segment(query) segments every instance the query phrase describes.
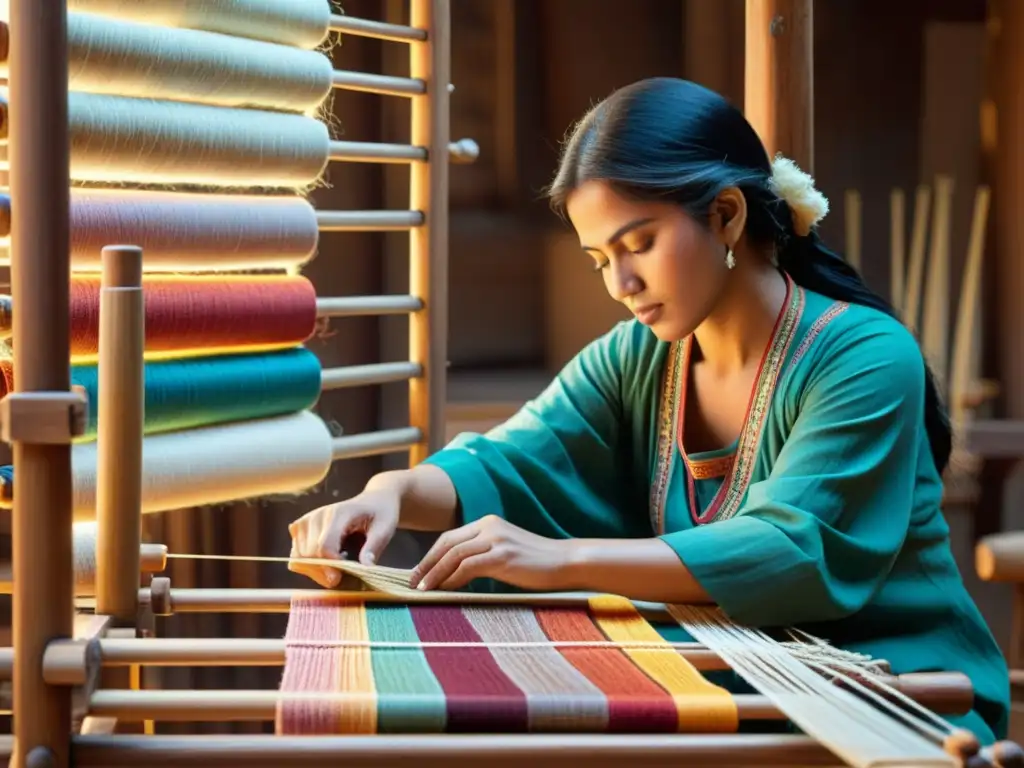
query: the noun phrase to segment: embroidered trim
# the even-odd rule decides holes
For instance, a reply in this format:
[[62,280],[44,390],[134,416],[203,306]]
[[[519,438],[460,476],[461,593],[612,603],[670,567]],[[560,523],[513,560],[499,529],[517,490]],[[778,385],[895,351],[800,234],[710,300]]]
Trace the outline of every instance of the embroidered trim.
[[731,455],[695,461],[687,460],[692,477],[697,480],[707,479],[721,477],[727,474],[732,467],[734,459],[734,454],[729,454]]
[[678,407],[679,379],[683,358],[680,341],[670,344],[663,377],[662,394],[658,419],[658,439],[656,453],[655,475],[652,482],[649,505],[649,514],[655,535],[662,535],[664,531],[663,524],[664,520],[663,509],[667,490],[671,476],[674,455],[676,418],[675,414]]
[[849,304],[845,302],[837,302],[833,304],[824,312],[815,321],[802,341],[796,350],[792,359],[791,365],[795,364],[804,356],[818,336],[822,332],[829,322],[840,315],[849,308]]
[[[695,494],[690,494],[690,511],[698,525],[718,519],[727,519],[735,515],[747,490],[773,394],[806,304],[806,293],[789,280],[790,293],[782,311],[756,381],[736,453],[720,460],[729,464],[725,471],[711,476],[728,475],[708,509],[703,514],[697,515]],[[677,450],[683,456],[684,462],[695,475],[694,466],[704,466],[704,461],[693,464],[686,463],[685,452],[679,445],[681,407],[685,394],[685,383],[690,338],[672,344],[666,364],[659,413],[656,465],[651,491],[649,513],[656,536],[664,534],[666,497]]]
[[806,294],[800,287],[793,285],[793,296],[784,313],[777,332],[774,337],[756,385],[755,393],[740,439],[731,476],[723,484],[711,505],[698,522],[729,519],[737,513],[749,485],[761,439],[777,383],[783,369],[806,303]]

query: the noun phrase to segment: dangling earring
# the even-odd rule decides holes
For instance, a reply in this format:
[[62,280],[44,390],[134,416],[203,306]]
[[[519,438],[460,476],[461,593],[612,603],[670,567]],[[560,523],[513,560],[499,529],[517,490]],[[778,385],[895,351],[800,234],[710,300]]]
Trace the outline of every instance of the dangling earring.
[[735,268],[736,264],[734,254],[732,248],[728,248],[726,253],[725,262],[727,269],[731,270]]

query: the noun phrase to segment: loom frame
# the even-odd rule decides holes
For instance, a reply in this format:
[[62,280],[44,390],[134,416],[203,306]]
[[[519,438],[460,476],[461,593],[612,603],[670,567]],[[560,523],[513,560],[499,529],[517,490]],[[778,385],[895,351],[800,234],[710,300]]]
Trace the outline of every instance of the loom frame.
[[[114,733],[114,718],[93,718],[72,736],[72,697],[76,688],[90,696],[102,673],[111,687],[131,689],[139,663],[203,663],[172,639],[146,648],[153,616],[179,611],[283,611],[294,590],[172,590],[169,579],[157,577],[141,590],[125,581],[167,555],[166,549],[146,558],[138,540],[103,535],[131,514],[135,482],[98,514],[103,552],[119,562],[97,579],[96,616],[72,618],[75,608],[89,608],[88,600],[75,600],[72,585],[70,441],[83,404],[69,391],[67,290],[69,273],[67,74],[66,26],[67,0],[11,0],[11,35],[12,133],[20,150],[12,158],[12,263],[16,346],[43,350],[28,364],[18,366],[15,391],[3,401],[5,439],[15,444],[20,486],[14,505],[14,556],[15,639],[13,649],[0,649],[0,671],[11,669],[15,683],[15,737],[9,747],[14,768],[65,768],[69,766],[191,766],[198,760],[225,768],[291,765],[334,766],[340,760],[381,768],[415,757],[419,766],[517,766],[528,760],[539,768],[585,759],[595,766],[772,765],[813,766],[838,764],[833,754],[809,737],[736,735],[611,736],[529,735],[354,737],[161,737]],[[339,212],[323,218],[327,229],[410,229],[410,296],[325,299],[326,315],[410,313],[410,361],[330,374],[339,387],[409,378],[410,427],[336,440],[334,460],[408,449],[412,465],[442,446],[447,324],[447,163],[475,156],[475,145],[449,142],[450,0],[413,0],[410,27],[335,16],[331,29],[411,44],[411,78],[336,72],[335,86],[412,99],[412,146],[337,142],[331,159],[358,162],[412,162],[409,212]],[[768,67],[766,104],[779,99],[779,78],[795,79],[797,87],[780,90],[803,95],[795,110],[768,109],[758,129],[780,150],[810,165],[810,130],[778,130],[780,121],[799,121],[810,113],[810,31],[812,0],[747,0],[750,58]],[[45,415],[62,414],[68,429],[32,428],[11,429],[24,395],[36,395]],[[100,366],[130,372],[118,378],[125,391],[137,386],[141,353],[127,346],[101,356]],[[136,423],[109,433],[109,455],[139,456]],[[110,265],[109,285],[131,291],[141,286],[141,271]],[[792,15],[796,32],[772,43],[776,15]],[[282,648],[265,642],[248,652],[276,664]],[[110,458],[100,470],[110,488],[119,487]],[[42,577],[31,566],[44,560],[50,566]],[[124,705],[101,713],[124,714]]]

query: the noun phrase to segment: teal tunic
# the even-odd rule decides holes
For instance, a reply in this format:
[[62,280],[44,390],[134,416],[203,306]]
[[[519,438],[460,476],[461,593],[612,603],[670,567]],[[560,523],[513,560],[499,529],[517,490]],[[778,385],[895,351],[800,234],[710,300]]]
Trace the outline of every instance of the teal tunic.
[[[965,587],[951,552],[948,527],[941,513],[942,480],[934,465],[923,423],[925,369],[916,339],[896,320],[865,307],[837,302],[792,285],[752,392],[744,428],[735,444],[719,451],[687,455],[681,443],[690,339],[668,345],[638,322],[622,322],[577,355],[543,393],[486,435],[463,434],[427,461],[447,471],[455,486],[464,523],[493,513],[541,536],[565,538],[662,538],[714,600],[736,623],[767,629],[797,627],[829,641],[834,646],[889,661],[893,672],[962,671],[975,686],[975,710],[950,721],[974,731],[984,743],[1006,736],[1009,707],[1008,671],[1000,650]],[[686,639],[679,626],[658,628],[668,640]],[[725,682],[735,692],[743,685]]]

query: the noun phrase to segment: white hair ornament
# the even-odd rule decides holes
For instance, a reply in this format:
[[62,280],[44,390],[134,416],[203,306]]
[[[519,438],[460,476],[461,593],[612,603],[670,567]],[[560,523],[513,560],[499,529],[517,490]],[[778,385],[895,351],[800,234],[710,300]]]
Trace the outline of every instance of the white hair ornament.
[[814,181],[810,175],[803,171],[791,160],[780,153],[776,155],[772,165],[772,174],[769,181],[769,186],[772,191],[787,203],[791,211],[795,233],[804,238],[828,214],[829,206],[827,198],[815,188]]

